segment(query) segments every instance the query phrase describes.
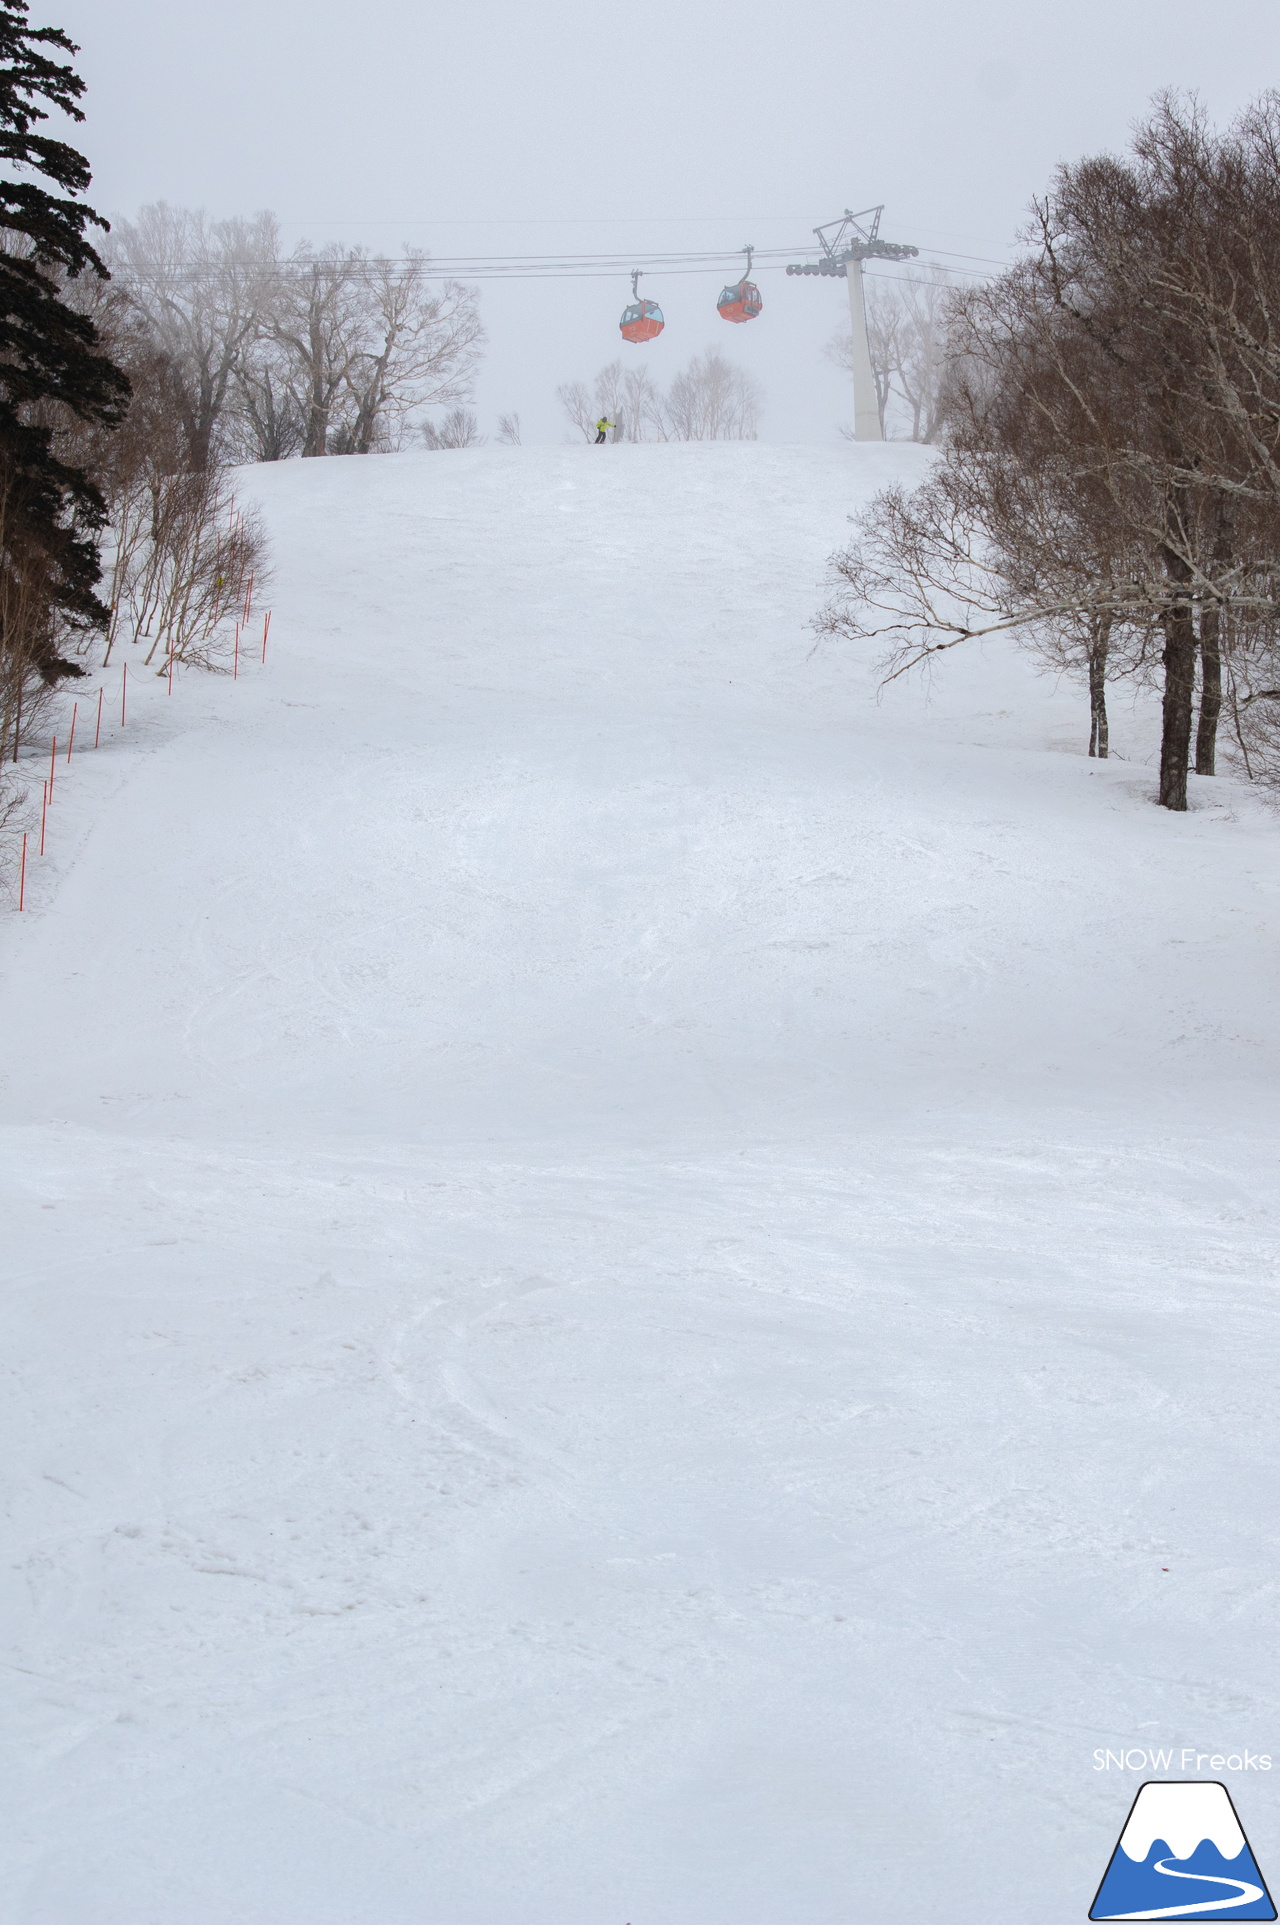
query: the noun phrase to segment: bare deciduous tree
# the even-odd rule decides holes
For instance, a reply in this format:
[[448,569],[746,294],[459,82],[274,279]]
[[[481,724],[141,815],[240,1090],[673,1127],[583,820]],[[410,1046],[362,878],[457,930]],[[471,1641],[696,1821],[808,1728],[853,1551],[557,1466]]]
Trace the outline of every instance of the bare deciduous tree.
[[412,248],[396,260],[371,257],[364,248],[301,245],[282,260],[275,217],[211,222],[206,215],[157,203],[119,227],[112,256],[116,276],[181,383],[174,398],[189,446],[188,466],[197,471],[221,458],[276,460],[295,454],[360,453],[399,445],[409,416],[468,397],[483,334],[475,292],[454,281],[435,282],[427,255]]
[[359,304],[351,298],[352,285],[360,276],[361,252],[332,243],[316,251],[303,243],[282,267],[272,301],[263,318],[263,333],[287,357],[302,413],[301,456],[314,457],[328,454],[331,430],[355,359],[363,347]]
[[428,278],[429,260],[421,250],[410,249],[402,262],[360,260],[350,291],[357,314],[357,348],[351,359],[346,380],[348,409],[339,452],[369,453],[377,446],[396,446],[406,417],[420,409],[465,401],[470,395],[483,331],[474,292],[451,280],[437,287]]
[[579,432],[585,441],[595,441],[594,423],[595,415],[590,394],[585,384],[579,381],[560,385],[557,391],[557,397],[572,426]]
[[[934,444],[941,435],[947,310],[951,289],[944,269],[928,264],[920,273],[870,282],[867,291],[868,338],[883,431],[890,437]],[[837,332],[827,346],[827,356],[852,374],[852,335],[847,327]]]
[[480,433],[478,420],[473,411],[459,406],[449,411],[438,424],[428,421],[421,424],[420,432],[425,445],[431,449],[457,449],[483,445],[486,438]]
[[665,400],[648,367],[643,365],[630,365],[625,368],[617,397],[617,413],[613,418],[619,423],[614,438],[633,443],[656,441],[671,438]]
[[132,402],[122,426],[99,446],[94,467],[108,507],[110,534],[104,550],[111,614],[105,661],[119,641],[143,645],[145,661],[209,663],[245,605],[251,575],[262,588],[267,580],[266,541],[257,515],[237,508],[225,466],[213,460],[195,472],[189,467],[185,428],[173,402],[182,385],[180,373],[145,332],[132,327],[126,310],[115,348],[132,381]]
[[244,609],[251,574],[261,588],[267,579],[266,545],[256,516],[235,508],[226,466],[217,459],[217,439],[204,466],[192,467],[188,419],[182,409],[190,394],[188,373],[158,342],[146,316],[124,288],[81,280],[68,289],[128,377],[131,401],[121,423],[110,428],[78,421],[65,412],[50,423],[60,455],[83,463],[94,478],[105,504],[108,523],[102,547],[109,615],[104,661],[122,641],[141,645],[145,660],[166,669],[170,662],[210,662],[233,636],[236,612]]
[[595,441],[597,419],[604,417],[617,423],[613,439],[634,442],[673,440],[755,439],[762,393],[755,378],[731,363],[716,349],[695,356],[675,378],[664,396],[646,366],[627,365],[619,358],[598,372],[591,391],[581,381],[562,385],[556,393],[571,424],[586,441]]
[[846,588],[823,620],[833,632],[893,635],[900,667],[981,633],[1081,627],[1150,665],[1157,637],[1162,678],[1161,804],[1186,809],[1197,665],[1202,672],[1196,767],[1213,771],[1222,667],[1227,670],[1233,721],[1273,699],[1271,668],[1280,640],[1280,327],[1280,97],[1269,95],[1222,136],[1211,133],[1198,106],[1164,96],[1137,135],[1130,160],[1107,157],[1060,168],[1051,193],[1035,207],[1029,255],[987,288],[967,291],[952,304],[947,444],[935,474],[911,497],[890,490],[863,520],[859,540],[836,564]]
[[1267,621],[1259,628],[1236,615],[1222,624],[1224,630],[1230,625],[1231,635],[1222,635],[1221,666],[1224,685],[1221,696],[1228,720],[1227,755],[1250,779],[1259,781],[1274,791],[1280,791],[1280,649],[1273,624]]
[[693,357],[689,364],[674,378],[667,393],[665,415],[671,438],[694,441],[756,439],[761,395],[759,384],[744,370],[731,364],[718,349],[709,349]]
[[225,471],[210,467],[199,472],[151,477],[144,497],[140,489],[128,500],[121,527],[129,530],[128,511],[141,511],[121,563],[114,571],[115,637],[145,645],[144,663],[212,665],[221,646],[230,643],[233,624],[248,616],[250,582],[262,589],[267,577],[265,536],[257,514],[237,508]]
[[242,354],[233,375],[233,398],[224,417],[224,449],[230,460],[272,462],[290,458],[301,453],[306,431],[307,407],[296,363],[286,346],[262,331]]
[[216,440],[238,366],[258,330],[276,280],[279,232],[274,216],[265,212],[250,220],[210,221],[205,212],[175,208],[159,201],[143,208],[136,222],[119,221],[111,237],[108,264],[147,325],[155,345],[168,356],[182,383],[174,392],[187,443],[189,465],[197,471],[217,457]]
[[631,442],[657,441],[671,438],[665,401],[647,366],[625,363],[619,357],[598,372],[593,385],[593,406],[586,424],[587,437],[594,440],[596,419],[604,418],[614,421],[611,440]]

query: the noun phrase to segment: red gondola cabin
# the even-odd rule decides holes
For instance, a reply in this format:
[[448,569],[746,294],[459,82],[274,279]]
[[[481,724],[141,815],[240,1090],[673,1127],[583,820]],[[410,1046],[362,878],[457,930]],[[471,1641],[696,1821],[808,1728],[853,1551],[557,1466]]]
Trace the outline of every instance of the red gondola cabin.
[[641,344],[651,341],[664,329],[664,319],[660,306],[654,302],[646,299],[635,301],[625,309],[620,322],[620,330],[624,339],[635,344]]
[[763,304],[761,295],[757,286],[749,280],[743,280],[738,283],[726,286],[719,297],[717,305],[720,316],[729,322],[740,323],[754,319],[761,313]]

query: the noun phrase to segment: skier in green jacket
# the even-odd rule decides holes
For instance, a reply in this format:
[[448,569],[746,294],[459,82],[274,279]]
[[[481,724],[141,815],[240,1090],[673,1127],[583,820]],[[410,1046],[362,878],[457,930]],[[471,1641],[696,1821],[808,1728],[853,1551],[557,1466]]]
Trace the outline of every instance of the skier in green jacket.
[[596,423],[596,446],[605,443],[608,431],[614,428],[616,424],[602,416]]

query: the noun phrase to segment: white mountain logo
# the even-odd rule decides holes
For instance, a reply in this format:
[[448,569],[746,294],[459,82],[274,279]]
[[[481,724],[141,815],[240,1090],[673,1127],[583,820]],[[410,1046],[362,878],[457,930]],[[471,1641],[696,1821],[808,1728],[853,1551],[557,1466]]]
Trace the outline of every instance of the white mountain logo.
[[1149,1782],[1140,1788],[1089,1913],[1090,1920],[1276,1920],[1277,1914],[1225,1786],[1216,1782]]

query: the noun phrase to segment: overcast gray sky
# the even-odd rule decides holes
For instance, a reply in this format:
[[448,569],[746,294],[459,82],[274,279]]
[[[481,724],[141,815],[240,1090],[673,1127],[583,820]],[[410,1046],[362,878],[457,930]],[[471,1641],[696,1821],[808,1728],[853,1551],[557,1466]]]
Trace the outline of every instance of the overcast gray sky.
[[[32,0],[33,23],[63,25],[81,45],[89,117],[79,136],[95,171],[93,199],[106,214],[127,214],[158,197],[222,214],[274,208],[289,239],[356,238],[391,253],[412,242],[439,256],[669,251],[811,244],[810,229],[848,207],[886,202],[884,233],[961,266],[1004,257],[1026,203],[1060,158],[1120,145],[1152,93],[1163,85],[1198,89],[1217,120],[1280,80],[1280,14],[1261,0],[1093,0],[1074,5],[912,3],[872,7],[813,0],[705,4],[707,0],[553,0],[539,7],[490,0],[431,7],[399,0],[49,0]],[[841,283],[760,273],[766,311],[756,323],[730,329],[714,313],[720,273],[647,278],[667,315],[666,333],[648,349],[625,348],[616,333],[627,277],[486,284],[482,300],[490,340],[476,401],[487,428],[499,410],[519,409],[530,440],[561,439],[554,387],[623,353],[646,356],[660,381],[703,345],[717,343],[760,375],[769,402],[763,431],[772,439],[828,439],[851,413],[843,376],[820,356],[840,317]]]

